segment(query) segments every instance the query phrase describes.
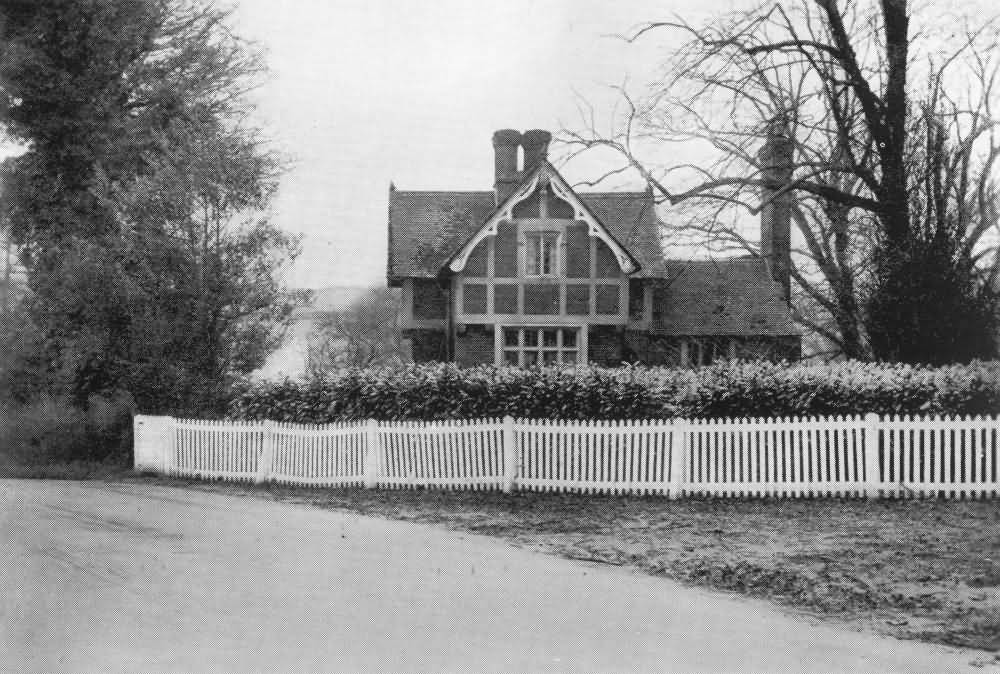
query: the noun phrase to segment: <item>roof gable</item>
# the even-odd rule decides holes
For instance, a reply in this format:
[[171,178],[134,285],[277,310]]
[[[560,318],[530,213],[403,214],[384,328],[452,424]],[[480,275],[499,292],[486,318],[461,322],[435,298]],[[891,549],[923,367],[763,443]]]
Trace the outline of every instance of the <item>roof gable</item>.
[[574,220],[586,222],[590,236],[601,238],[612,251],[624,273],[631,274],[639,270],[640,264],[623,244],[618,241],[612,233],[579,197],[551,164],[543,158],[537,168],[528,174],[508,198],[504,200],[469,239],[451,257],[448,262],[450,270],[456,273],[462,271],[472,250],[488,236],[495,236],[500,222],[512,220],[515,206],[529,197],[544,186],[550,187],[555,195],[570,205],[574,211]]

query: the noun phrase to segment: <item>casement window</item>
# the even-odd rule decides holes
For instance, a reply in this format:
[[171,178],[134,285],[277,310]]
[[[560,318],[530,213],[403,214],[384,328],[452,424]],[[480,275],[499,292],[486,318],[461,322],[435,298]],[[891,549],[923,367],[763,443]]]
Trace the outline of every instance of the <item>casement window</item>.
[[555,276],[558,272],[558,265],[559,235],[555,232],[525,232],[525,276]]
[[563,363],[579,363],[580,343],[578,327],[504,327],[503,332],[503,364],[527,367],[540,364]]

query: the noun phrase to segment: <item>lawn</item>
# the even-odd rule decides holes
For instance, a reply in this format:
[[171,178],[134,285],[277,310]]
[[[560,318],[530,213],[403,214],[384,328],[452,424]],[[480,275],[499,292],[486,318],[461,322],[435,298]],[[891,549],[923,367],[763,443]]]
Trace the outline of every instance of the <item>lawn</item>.
[[898,637],[1000,651],[1000,501],[694,500],[670,501],[662,498],[531,493],[468,492],[428,490],[315,489],[253,486],[155,478],[139,479],[398,519],[433,523],[460,531],[500,537],[516,545],[570,558],[627,567],[687,583],[764,598],[794,611]]

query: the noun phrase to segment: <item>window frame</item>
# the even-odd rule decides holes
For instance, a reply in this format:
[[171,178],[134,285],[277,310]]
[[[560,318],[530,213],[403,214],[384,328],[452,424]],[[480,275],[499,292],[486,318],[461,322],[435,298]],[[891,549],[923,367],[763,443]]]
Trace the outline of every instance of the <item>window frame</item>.
[[[557,278],[561,276],[561,268],[562,256],[561,251],[563,244],[563,232],[551,229],[534,229],[522,232],[524,242],[523,249],[523,274],[524,278],[539,279]],[[545,273],[542,264],[546,250],[551,252],[550,272]],[[531,252],[533,239],[538,241],[536,250]],[[533,262],[538,264],[537,273],[533,273],[532,268]],[[546,241],[551,241],[547,249],[545,245]],[[536,253],[537,257],[533,256],[532,252]]]
[[[508,362],[508,354],[517,353],[517,367],[529,367],[533,365],[560,364],[578,365],[586,361],[586,343],[584,325],[497,325],[498,339],[497,365],[516,365]],[[545,345],[545,331],[555,331],[556,341],[554,345]],[[508,331],[517,331],[517,345],[508,344]],[[547,362],[544,359],[544,353],[556,353],[556,360]],[[575,336],[573,345],[566,345],[566,333],[571,333]],[[528,333],[535,333],[534,344],[529,344]],[[527,353],[534,354],[532,363],[528,363]],[[564,354],[574,354],[572,360],[565,359]]]

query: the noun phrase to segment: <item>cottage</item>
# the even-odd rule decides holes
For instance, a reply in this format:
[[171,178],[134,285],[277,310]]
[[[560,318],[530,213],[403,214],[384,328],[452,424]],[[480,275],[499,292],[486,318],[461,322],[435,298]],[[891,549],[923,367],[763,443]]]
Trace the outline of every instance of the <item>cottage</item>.
[[[546,158],[551,135],[541,130],[519,131],[507,129],[494,133],[495,182],[493,191],[402,191],[390,185],[387,281],[402,290],[404,349],[413,361],[450,360],[466,365],[489,363],[527,365],[556,362],[618,364],[624,361],[691,366],[722,358],[799,358],[800,336],[789,315],[789,207],[783,194],[766,200],[762,213],[762,255],[715,260],[665,260],[660,242],[660,226],[651,192],[575,192]],[[764,159],[777,180],[783,167],[782,139],[776,136],[764,150]]]

